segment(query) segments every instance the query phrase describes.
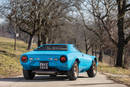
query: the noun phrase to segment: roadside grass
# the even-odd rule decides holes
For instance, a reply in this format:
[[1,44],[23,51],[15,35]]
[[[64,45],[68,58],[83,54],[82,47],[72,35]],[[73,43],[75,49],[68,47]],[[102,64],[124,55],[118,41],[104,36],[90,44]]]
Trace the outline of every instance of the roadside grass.
[[[13,76],[20,75],[22,71],[22,67],[21,67],[19,59],[21,54],[27,52],[26,47],[27,49],[27,44],[22,41],[18,40],[17,41],[17,50],[14,50],[13,46],[14,44],[14,40],[9,38],[0,37],[0,77],[8,77]],[[36,45],[32,46],[35,47],[35,46]]]
[[108,76],[108,78],[110,78],[112,80],[116,81],[118,83],[124,84],[128,86],[129,87],[130,87],[130,77],[118,77]]
[[[103,63],[99,63],[98,71],[106,75],[111,79],[117,82],[125,84],[130,86],[130,69],[125,69],[120,67],[116,67],[110,66],[107,64]],[[108,73],[109,73],[109,74],[108,75]]]

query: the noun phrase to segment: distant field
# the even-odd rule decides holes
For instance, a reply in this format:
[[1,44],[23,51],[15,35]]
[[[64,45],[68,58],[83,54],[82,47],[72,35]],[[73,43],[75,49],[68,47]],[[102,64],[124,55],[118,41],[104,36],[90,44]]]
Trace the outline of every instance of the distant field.
[[17,75],[21,74],[22,68],[19,61],[20,55],[25,52],[27,52],[26,47],[27,49],[27,44],[22,41],[17,40],[17,50],[13,50],[14,40],[12,39],[0,37],[0,77],[5,77]]

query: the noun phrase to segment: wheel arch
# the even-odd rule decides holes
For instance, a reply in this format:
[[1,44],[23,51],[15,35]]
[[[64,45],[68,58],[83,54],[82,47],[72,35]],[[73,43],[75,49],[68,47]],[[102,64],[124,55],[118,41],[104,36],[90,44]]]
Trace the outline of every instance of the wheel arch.
[[96,65],[98,65],[98,61],[97,57],[94,57],[93,61],[97,62],[96,63]]
[[79,58],[75,57],[74,59],[70,60],[72,62],[69,62],[69,70],[70,70],[75,62],[75,60],[78,64],[78,66],[80,62]]
[[78,65],[80,62],[81,61],[77,58],[74,60],[77,61]]
[[97,58],[95,56],[94,60],[97,64]]

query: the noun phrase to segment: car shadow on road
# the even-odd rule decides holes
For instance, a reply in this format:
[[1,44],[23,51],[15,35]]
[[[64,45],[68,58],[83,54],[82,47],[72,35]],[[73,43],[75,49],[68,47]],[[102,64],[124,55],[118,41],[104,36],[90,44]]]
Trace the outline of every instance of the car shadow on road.
[[88,78],[90,77],[84,76],[78,76],[78,78]]
[[[60,81],[69,81],[67,77],[68,76],[59,76],[55,77],[43,76],[37,76],[32,80],[26,80],[22,77],[6,78],[0,78],[0,82],[26,82],[24,83],[33,82],[47,82]],[[68,86],[80,86],[78,87],[83,86],[90,86],[93,85],[91,86],[96,85],[102,85],[113,84],[117,84],[113,82],[109,82],[111,83],[93,83],[79,84],[71,84]],[[88,78],[90,77],[84,76],[80,76],[77,78]]]
[[[0,78],[0,82],[3,81],[4,81],[7,82],[5,81],[10,82],[42,82],[55,81],[69,81],[67,77],[68,76],[59,76],[55,77],[43,76],[37,76],[32,80],[25,80],[24,77],[20,77],[6,78]],[[78,78],[89,78],[86,76],[78,76]]]
[[65,76],[49,77],[50,76],[37,76],[32,80],[26,80],[22,77],[6,78],[0,78],[0,83],[1,81],[14,82],[42,82],[55,81],[67,81],[67,77]]

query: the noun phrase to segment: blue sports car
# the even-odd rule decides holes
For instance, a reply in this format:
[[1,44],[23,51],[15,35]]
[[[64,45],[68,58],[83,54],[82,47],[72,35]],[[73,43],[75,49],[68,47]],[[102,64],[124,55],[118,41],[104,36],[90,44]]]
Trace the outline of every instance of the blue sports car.
[[94,56],[89,55],[82,53],[76,49],[74,45],[72,44],[46,44],[39,47],[34,50],[23,54],[20,58],[20,62],[23,67],[23,73],[24,77],[26,80],[30,80],[34,78],[35,76],[35,74],[42,75],[50,75],[52,77],[56,77],[56,75],[67,75],[68,79],[71,80],[76,80],[78,76],[78,74],[83,72],[87,72],[88,76],[91,77],[95,77],[95,76],[97,72],[97,64],[98,66],[97,58]]

